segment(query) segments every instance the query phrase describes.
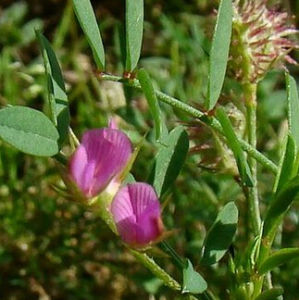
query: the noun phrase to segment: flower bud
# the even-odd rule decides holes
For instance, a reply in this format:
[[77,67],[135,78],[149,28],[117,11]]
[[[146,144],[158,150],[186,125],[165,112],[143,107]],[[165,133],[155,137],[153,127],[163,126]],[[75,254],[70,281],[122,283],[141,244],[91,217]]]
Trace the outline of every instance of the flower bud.
[[132,149],[130,141],[126,135],[118,129],[110,128],[88,130],[83,136],[82,142],[71,157],[69,167],[70,176],[85,197],[91,198],[97,195],[105,189],[110,182],[116,178],[125,167],[129,160],[132,153]]
[[139,248],[148,245],[148,244],[157,240],[161,237],[163,230],[163,225],[161,219],[161,213],[159,200],[152,186],[145,183],[132,183],[134,184],[129,184],[119,190],[111,204],[111,212],[119,234],[125,243],[133,247]]

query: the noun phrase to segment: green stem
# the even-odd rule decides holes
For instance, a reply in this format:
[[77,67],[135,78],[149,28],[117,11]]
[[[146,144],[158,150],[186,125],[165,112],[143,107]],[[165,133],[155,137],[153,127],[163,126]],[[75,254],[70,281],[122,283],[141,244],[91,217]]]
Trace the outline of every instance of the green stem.
[[[257,164],[255,158],[254,160],[251,156],[248,158],[248,162],[251,169],[253,182],[253,187],[249,189],[248,197],[249,202],[250,220],[251,218],[253,232],[255,236],[259,235],[260,231],[261,221],[259,203],[257,181]],[[247,119],[246,117],[247,122],[248,140],[249,144],[254,148],[256,148],[257,141],[256,136],[256,88],[257,88],[256,84],[249,84],[245,86],[245,102],[247,110]]]
[[160,244],[162,250],[169,255],[172,259],[174,263],[179,269],[183,269],[187,266],[186,261],[179,256],[176,252],[166,241],[162,241]]
[[147,268],[157,277],[163,281],[165,285],[172,289],[177,291],[181,290],[181,285],[167,273],[158,265],[156,264],[154,260],[149,257],[144,253],[131,249],[129,249],[130,253],[140,262]]
[[[249,221],[253,231],[254,236],[260,235],[261,225],[261,220],[259,202],[258,192],[257,169],[257,165],[256,161],[253,157],[249,156],[248,158],[248,162],[251,169],[253,183],[253,187],[249,188],[248,195],[247,193],[249,208]],[[256,127],[257,121],[256,123],[257,104],[256,100],[257,84],[248,83],[244,85],[244,89],[245,103],[247,111],[246,119],[247,125],[248,141],[251,146],[256,149],[257,144]],[[253,299],[255,299],[261,292],[263,284],[264,278],[263,276],[254,279],[254,284]]]
[[[165,94],[159,91],[156,91],[156,95],[159,100],[172,106],[186,113],[195,118],[200,119],[204,123],[221,133],[223,132],[222,128],[220,124],[217,119],[213,117],[209,117],[203,112],[175,98]],[[238,139],[243,149],[244,150],[257,161],[265,167],[275,174],[277,173],[278,167],[270,160],[245,141],[241,139]],[[121,82],[136,89],[141,90],[141,87],[138,80],[136,79],[127,80],[119,76],[112,75],[101,73],[98,79],[108,80],[117,82]]]

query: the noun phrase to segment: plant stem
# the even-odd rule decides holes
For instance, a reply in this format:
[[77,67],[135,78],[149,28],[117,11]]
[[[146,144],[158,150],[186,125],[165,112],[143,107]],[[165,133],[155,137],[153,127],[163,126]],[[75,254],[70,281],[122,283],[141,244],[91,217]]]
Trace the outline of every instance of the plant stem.
[[[249,202],[250,220],[252,222],[252,226],[253,232],[255,236],[259,235],[260,231],[261,221],[259,203],[257,181],[257,165],[256,160],[249,156],[248,161],[249,165],[251,169],[253,182],[253,187],[249,189],[248,198]],[[248,139],[249,144],[254,148],[256,148],[257,141],[256,136],[256,106],[257,108],[256,99],[256,93],[257,85],[249,83],[244,86],[245,102],[247,110],[247,115],[246,119],[247,123]]]
[[186,261],[179,256],[176,252],[166,241],[162,241],[160,244],[162,250],[169,255],[172,259],[174,263],[179,269],[183,269],[187,266]]
[[[156,95],[159,100],[172,106],[190,115],[191,116],[200,120],[204,123],[221,133],[223,132],[222,128],[220,124],[216,118],[207,116],[205,113],[177,99],[159,91],[155,91]],[[241,139],[238,139],[243,149],[252,157],[266,168],[275,174],[277,173],[278,167],[270,160],[245,141]],[[118,76],[102,73],[99,75],[99,79],[113,81],[117,82],[121,82],[136,89],[141,90],[141,87],[137,79],[132,79],[128,80]]]
[[158,265],[156,264],[154,260],[149,257],[144,253],[131,249],[129,249],[130,253],[140,262],[147,268],[157,277],[163,281],[165,285],[176,291],[181,290],[181,285],[167,273]]

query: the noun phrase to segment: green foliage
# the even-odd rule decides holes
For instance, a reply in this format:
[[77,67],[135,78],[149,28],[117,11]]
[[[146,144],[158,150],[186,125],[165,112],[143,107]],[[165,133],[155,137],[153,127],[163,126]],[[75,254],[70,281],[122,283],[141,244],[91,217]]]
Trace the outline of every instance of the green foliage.
[[162,121],[160,109],[158,101],[150,78],[148,74],[145,69],[140,69],[138,72],[138,77],[140,84],[148,102],[149,108],[153,117],[155,124],[156,141],[157,140],[159,140],[162,130]]
[[203,277],[197,272],[194,269],[192,263],[188,259],[186,268],[184,268],[183,273],[183,288],[182,292],[185,293],[200,294],[204,292],[207,288],[207,284]]
[[188,136],[185,130],[181,127],[177,127],[170,132],[168,136],[164,139],[162,144],[156,156],[155,161],[154,167],[151,174],[153,185],[156,191],[158,196],[161,196],[168,191],[168,190],[174,182],[180,172],[188,152],[189,147],[189,143]]
[[132,72],[136,67],[139,60],[142,44],[143,30],[144,8],[144,0],[126,0],[126,71]]
[[219,98],[222,88],[225,76],[228,58],[231,39],[232,25],[232,0],[222,0],[219,7],[216,25],[214,32],[211,51],[210,54],[210,67],[208,88],[207,109],[209,110],[213,109]]
[[299,248],[286,248],[279,250],[270,255],[261,265],[258,270],[260,274],[264,274],[283,264],[288,262],[293,259],[299,257]]
[[285,214],[288,210],[293,201],[295,201],[298,195],[299,191],[299,176],[297,176],[284,186],[274,197],[269,206],[265,219],[264,224],[263,235],[268,241],[273,241],[277,229],[281,221]]
[[67,135],[70,121],[70,115],[68,105],[68,100],[65,89],[65,86],[61,70],[57,59],[55,53],[52,48],[48,40],[41,33],[37,31],[36,33],[41,47],[43,56],[46,73],[48,80],[48,87],[49,99],[51,111],[51,115],[54,123],[58,130],[59,134],[59,144],[61,145],[65,139]]
[[3,140],[12,145],[21,151],[32,155],[41,156],[52,156],[58,153],[58,145],[57,141],[59,137],[57,130],[48,118],[42,113],[36,110],[26,107],[17,106],[5,108],[0,110],[0,136]]
[[231,203],[226,204],[223,208],[219,213],[216,219],[208,233],[204,245],[204,249],[203,256],[201,260],[202,264],[211,265],[216,263],[224,256],[232,242],[236,232],[238,220],[238,210],[236,206],[233,202],[229,202]]
[[272,288],[260,294],[255,300],[277,300],[281,299],[280,296],[283,295],[283,289],[281,288]]
[[218,108],[217,111],[217,115],[218,119],[220,122],[223,129],[224,134],[227,140],[227,142],[233,153],[234,154],[239,171],[241,179],[244,185],[251,187],[253,186],[252,178],[250,169],[246,160],[245,155],[242,149],[237,136],[234,130],[228,117],[225,112],[222,108]]
[[74,9],[79,22],[83,31],[92,50],[95,61],[97,65],[100,70],[104,70],[105,66],[105,54],[103,45],[100,32],[97,23],[91,4],[89,0],[73,0]]
[[[200,266],[200,272],[209,283],[208,291],[198,297],[205,299],[218,299],[209,295],[211,290],[222,299],[228,300],[227,287],[234,283],[244,291],[239,299],[244,299],[251,287],[248,282],[259,266],[256,262],[260,249],[275,234],[285,215],[286,221],[281,234],[274,243],[275,248],[296,247],[298,239],[298,204],[296,200],[296,178],[298,158],[294,159],[297,125],[296,77],[288,77],[288,102],[285,96],[283,75],[280,71],[270,72],[258,87],[258,150],[275,162],[281,161],[276,179],[276,196],[272,191],[274,176],[259,164],[258,183],[261,208],[270,204],[274,207],[267,213],[263,240],[256,236],[244,260],[237,261],[252,234],[247,227],[247,208],[241,186],[216,163],[209,169],[197,168],[205,159],[205,151],[213,155],[214,148],[209,148],[212,136],[199,120],[191,120],[186,114],[161,103],[160,109],[165,119],[163,127],[173,128],[180,124],[187,129],[190,141],[190,155],[186,155],[189,147],[187,135],[180,125],[177,129],[177,144],[164,141],[164,133],[160,131],[160,141],[154,141],[156,135],[148,134],[138,155],[127,181],[145,181],[154,160],[159,167],[153,169],[152,178],[163,199],[163,220],[166,230],[178,229],[171,237],[174,248],[185,257],[190,257],[190,261],[198,261],[207,229],[211,227],[220,207],[233,200],[238,207],[240,220],[231,255],[236,264],[229,272],[225,258],[215,266]],[[150,296],[144,293],[155,294],[155,298],[184,299],[190,297],[165,288],[161,281],[136,263],[122,245],[114,240],[110,232],[99,220],[97,214],[65,199],[65,192],[60,195],[53,191],[52,186],[60,185],[61,181],[53,160],[23,155],[0,139],[0,270],[1,297],[20,299],[43,298],[84,300],[103,299],[142,299]],[[48,112],[44,72],[34,39],[34,28],[43,26],[43,19],[35,19],[37,10],[45,19],[45,31],[50,39],[64,73],[64,83],[59,69],[53,86],[60,82],[53,91],[65,101],[60,108],[67,107],[65,85],[72,115],[71,126],[78,136],[88,129],[106,126],[108,117],[117,115],[118,126],[129,135],[135,145],[158,122],[139,91],[126,87],[125,92],[129,106],[116,111],[115,107],[124,96],[122,85],[100,81],[93,75],[94,65],[87,55],[85,38],[78,34],[72,11],[72,0],[64,10],[64,1],[46,2],[36,10],[32,1],[13,3],[11,10],[1,6],[0,27],[0,105],[6,107],[0,111],[0,124],[2,120],[1,113],[9,105],[24,105]],[[238,119],[235,106],[244,114],[238,83],[227,77],[224,83],[221,75],[225,70],[225,42],[216,48],[216,29],[209,60],[208,54],[211,44],[209,34],[214,25],[213,12],[219,1],[155,1],[144,1],[146,10],[142,59],[138,62],[140,55],[143,22],[136,26],[135,47],[117,46],[113,34],[123,17],[122,7],[116,2],[93,2],[95,11],[101,13],[101,26],[106,49],[107,73],[122,75],[119,48],[123,51],[134,51],[129,71],[136,70],[137,63],[146,69],[154,88],[198,108],[203,108],[207,89],[212,90],[208,100],[209,104],[226,105],[231,125],[237,130],[239,138],[246,139],[246,132],[242,131],[242,119]],[[79,21],[91,46],[98,67],[102,71],[105,66],[104,50],[95,18],[89,1],[77,1]],[[273,272],[274,287],[278,282],[285,288],[284,300],[294,300],[298,293],[299,263],[292,263]],[[184,274],[188,291],[196,293],[204,288],[204,279],[189,265]],[[49,61],[46,65],[51,73],[57,60],[46,40],[43,53]],[[254,299],[276,299],[283,292],[279,287],[264,291]],[[153,249],[153,257],[167,270],[173,270],[172,261]],[[289,104],[290,132],[287,143],[282,142],[282,136],[286,136],[286,108]],[[212,75],[213,54],[223,61]],[[84,15],[88,10],[92,17],[93,22],[84,23]],[[48,15],[52,11],[65,11],[61,18]],[[47,119],[56,133],[56,153],[61,144],[53,124]],[[298,15],[297,2],[290,5],[294,15]],[[220,10],[218,9],[218,34],[221,38]],[[12,141],[19,144],[22,139],[13,135]],[[69,148],[66,142],[62,151],[69,155]],[[229,2],[221,1],[222,13]],[[174,278],[180,278],[181,273],[174,271]],[[222,235],[220,230],[215,236],[215,241]],[[272,260],[271,254],[261,265]],[[36,145],[30,135],[30,145]],[[52,149],[42,142],[47,151]],[[218,103],[220,92],[224,95]],[[293,262],[299,261],[294,254]],[[213,115],[213,109],[207,115]],[[247,157],[240,159],[246,162]]]
[[295,79],[288,73],[286,73],[287,98],[288,100],[288,115],[289,127],[290,133],[294,139],[295,140],[297,149],[298,149],[299,145],[299,128],[298,124],[299,114],[299,100],[298,96],[297,85]]
[[274,187],[274,192],[275,192],[279,191],[282,187],[294,177],[294,167],[296,156],[296,147],[295,142],[291,135],[288,135],[287,138],[285,149],[281,158],[279,169],[279,171],[276,176]]

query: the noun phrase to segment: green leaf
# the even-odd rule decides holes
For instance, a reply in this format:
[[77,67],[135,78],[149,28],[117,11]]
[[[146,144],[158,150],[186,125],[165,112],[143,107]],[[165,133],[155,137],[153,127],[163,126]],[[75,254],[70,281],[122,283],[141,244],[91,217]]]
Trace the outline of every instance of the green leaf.
[[138,72],[138,78],[142,89],[146,97],[149,107],[150,110],[155,123],[155,127],[156,139],[157,141],[160,137],[160,136],[162,129],[162,125],[161,114],[159,104],[156,95],[155,91],[151,82],[151,80],[148,74],[145,69],[140,69]]
[[210,265],[214,264],[220,260],[224,256],[232,242],[237,229],[238,215],[238,210],[234,202],[228,202],[219,213],[214,223],[208,233],[204,245],[204,251],[203,256],[201,261],[203,264]]
[[104,70],[105,66],[105,54],[100,32],[92,6],[89,0],[73,0],[74,9],[79,22],[82,29],[92,50],[95,61],[99,69]]
[[273,288],[271,289],[266,291],[259,295],[255,300],[279,300],[281,295],[283,295],[283,289],[281,288]]
[[207,284],[203,277],[197,272],[194,269],[192,263],[188,259],[186,268],[183,269],[183,288],[182,293],[186,293],[199,294],[203,293],[207,288]]
[[126,71],[132,72],[136,67],[139,60],[142,44],[143,30],[144,8],[144,0],[126,0]]
[[297,149],[299,146],[299,122],[298,124],[299,116],[299,103],[297,87],[295,79],[288,73],[286,73],[287,94],[288,104],[288,118],[290,134],[291,134],[295,141]]
[[211,50],[210,55],[210,66],[208,88],[207,108],[209,110],[213,109],[219,98],[222,88],[225,76],[229,52],[231,36],[232,28],[232,0],[221,0],[218,12],[217,20],[216,25],[214,32]]
[[151,180],[156,191],[159,197],[165,193],[175,181],[183,165],[189,149],[189,140],[186,131],[180,126],[171,131],[167,137],[164,140],[165,145],[161,145],[159,150],[156,156],[154,168],[151,175],[152,175],[153,180]]
[[292,259],[297,258],[299,258],[299,248],[286,248],[277,251],[271,255],[263,262],[259,268],[259,274],[264,274],[281,265],[288,262]]
[[59,135],[53,123],[41,112],[27,107],[17,106],[13,107],[8,107],[0,110],[0,138],[23,152],[33,155],[40,156],[52,156],[58,153],[59,149],[57,140],[58,142]]
[[223,129],[224,135],[226,137],[228,146],[230,147],[233,152],[238,168],[240,176],[242,181],[246,186],[251,187],[253,186],[253,182],[251,172],[243,151],[237,136],[227,115],[223,109],[219,107],[217,110],[216,114],[219,121],[220,122]]
[[275,236],[278,227],[293,201],[298,197],[299,193],[299,177],[298,175],[284,186],[275,196],[275,197],[270,204],[265,218],[264,224],[263,237],[267,239],[268,242],[272,242]]
[[294,176],[293,171],[295,161],[296,157],[296,147],[295,142],[292,136],[288,135],[286,144],[285,149],[281,158],[281,159],[278,172],[276,176],[274,187],[274,192],[278,191]]
[[59,144],[61,145],[68,134],[68,130],[70,121],[70,116],[68,104],[68,98],[66,94],[64,81],[60,67],[54,51],[53,50],[49,42],[42,33],[36,31],[37,36],[42,50],[46,74],[48,78],[48,87],[50,106],[52,118],[58,130],[60,138],[59,139]]

